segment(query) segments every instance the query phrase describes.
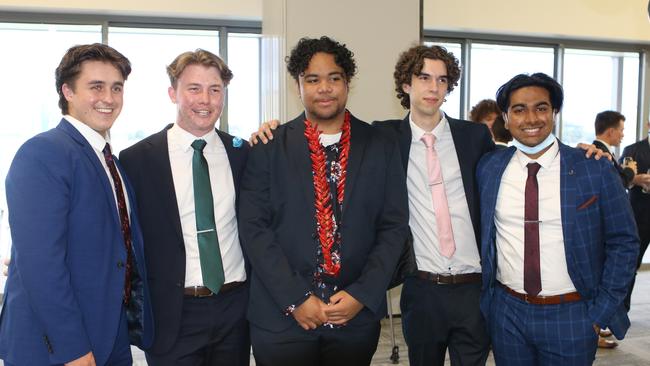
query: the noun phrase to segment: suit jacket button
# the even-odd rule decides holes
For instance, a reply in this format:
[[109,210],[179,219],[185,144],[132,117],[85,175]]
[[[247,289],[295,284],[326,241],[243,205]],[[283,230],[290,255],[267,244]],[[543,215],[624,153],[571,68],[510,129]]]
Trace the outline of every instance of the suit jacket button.
[[117,267],[119,268],[123,268],[124,267],[124,263],[122,261],[118,261],[117,263]]
[[175,285],[177,285],[177,287],[184,287],[184,283],[183,282],[179,282]]

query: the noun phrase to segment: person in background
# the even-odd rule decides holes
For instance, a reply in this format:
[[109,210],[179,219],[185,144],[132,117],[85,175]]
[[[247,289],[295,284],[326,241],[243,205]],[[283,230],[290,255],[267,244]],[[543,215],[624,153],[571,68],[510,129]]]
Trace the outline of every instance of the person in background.
[[491,129],[492,135],[494,139],[495,145],[497,149],[502,149],[507,148],[509,143],[511,142],[513,138],[509,130],[505,128],[505,122],[502,115],[500,113],[495,119]]
[[486,125],[491,132],[492,130],[492,126],[497,116],[501,113],[495,101],[491,99],[484,99],[478,103],[470,110],[470,114],[469,119],[474,122],[481,123]]

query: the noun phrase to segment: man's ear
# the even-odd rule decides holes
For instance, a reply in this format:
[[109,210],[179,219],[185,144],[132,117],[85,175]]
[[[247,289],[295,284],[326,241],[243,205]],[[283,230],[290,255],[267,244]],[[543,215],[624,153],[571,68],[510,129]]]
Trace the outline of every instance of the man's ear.
[[176,92],[174,87],[173,86],[169,86],[171,87],[168,87],[168,96],[169,96],[171,101],[175,104],[176,102]]
[[67,101],[70,101],[74,93],[73,89],[66,83],[64,83],[61,88],[63,94]]
[[502,113],[502,117],[504,121],[504,128],[508,130],[509,129],[508,126],[508,118],[507,113],[503,112]]
[[411,89],[411,85],[406,83],[402,84],[402,91],[407,94],[410,94]]

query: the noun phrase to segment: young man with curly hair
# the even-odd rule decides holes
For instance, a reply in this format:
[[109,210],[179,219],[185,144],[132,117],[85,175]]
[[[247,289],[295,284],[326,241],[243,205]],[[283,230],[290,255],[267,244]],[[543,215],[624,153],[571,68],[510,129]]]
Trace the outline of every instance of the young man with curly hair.
[[352,116],[346,107],[350,81],[356,70],[353,54],[343,45],[327,37],[316,39],[302,38],[287,58],[287,69],[297,83],[305,113],[277,128],[272,142],[252,148],[242,183],[239,222],[243,247],[252,265],[250,302],[248,312],[254,356],[258,365],[369,365],[378,343],[381,319],[386,315],[386,291],[408,234],[408,212],[405,179],[400,163],[397,144],[381,135],[378,130]]
[[441,109],[446,97],[458,83],[461,73],[457,58],[443,47],[417,45],[401,54],[394,70],[395,89],[403,107],[410,111],[404,119],[375,122],[377,128],[399,140],[403,167],[406,173],[413,247],[417,268],[406,276],[401,295],[401,304],[403,331],[408,347],[410,365],[443,365],[447,349],[453,365],[484,365],[489,349],[489,341],[484,322],[479,310],[479,299],[481,284],[478,193],[475,178],[475,168],[482,155],[494,149],[490,133],[485,125],[455,119],[446,115]]

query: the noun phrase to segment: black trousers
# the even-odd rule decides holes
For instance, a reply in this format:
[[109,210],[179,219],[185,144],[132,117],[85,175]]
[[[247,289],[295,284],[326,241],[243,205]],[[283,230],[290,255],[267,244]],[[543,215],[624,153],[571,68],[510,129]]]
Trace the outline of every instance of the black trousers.
[[352,365],[357,366],[369,365],[376,350],[380,332],[380,322],[374,322],[358,326],[350,325],[333,329],[322,326],[314,330],[304,330],[296,323],[289,328],[280,332],[274,332],[260,328],[251,323],[251,338],[256,365],[263,366],[342,366]]
[[146,353],[147,364],[151,366],[215,366],[219,365],[230,366],[248,366],[250,362],[250,343],[248,322],[246,320],[246,312],[248,300],[248,283],[226,292],[202,298],[190,297],[184,297],[183,312],[180,331],[177,340],[172,349],[164,354],[154,354]]
[[481,283],[476,283],[444,285],[414,277],[408,277],[404,283],[401,296],[401,307],[403,331],[409,354],[409,362],[411,366],[421,366],[443,365],[447,349],[449,349],[451,365],[485,365],[489,350],[489,338],[484,320],[479,307]]
[[[637,272],[641,265],[643,257],[650,243],[650,225],[641,223],[642,224],[637,224],[637,229],[640,240],[640,248],[639,255],[637,259]],[[632,281],[630,288],[626,297],[624,300],[624,304],[628,312],[629,312],[631,305],[631,296],[635,282],[636,274]],[[640,222],[642,220],[636,220]]]

